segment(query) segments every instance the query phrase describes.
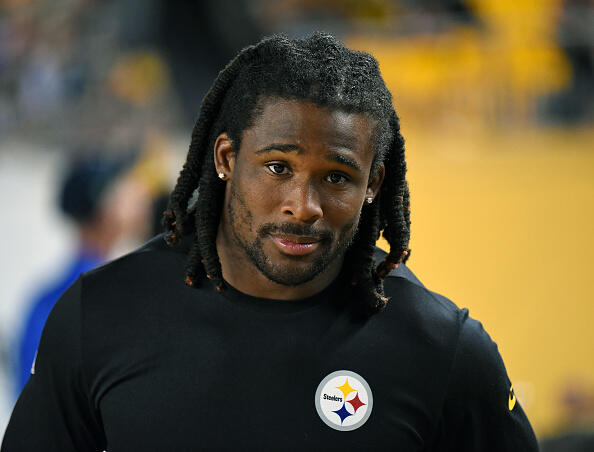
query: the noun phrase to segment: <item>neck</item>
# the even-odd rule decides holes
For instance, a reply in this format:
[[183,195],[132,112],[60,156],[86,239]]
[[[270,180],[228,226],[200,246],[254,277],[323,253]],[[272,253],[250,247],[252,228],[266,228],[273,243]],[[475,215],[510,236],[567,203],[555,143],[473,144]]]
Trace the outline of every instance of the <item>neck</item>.
[[220,225],[217,235],[216,244],[222,269],[223,276],[226,282],[241,292],[254,297],[283,300],[299,299],[308,297],[320,292],[332,283],[338,276],[342,267],[343,259],[337,259],[333,262],[322,272],[310,281],[296,286],[290,286],[282,285],[270,280],[259,271],[246,254],[244,250],[237,246],[233,240],[231,231],[226,231]]

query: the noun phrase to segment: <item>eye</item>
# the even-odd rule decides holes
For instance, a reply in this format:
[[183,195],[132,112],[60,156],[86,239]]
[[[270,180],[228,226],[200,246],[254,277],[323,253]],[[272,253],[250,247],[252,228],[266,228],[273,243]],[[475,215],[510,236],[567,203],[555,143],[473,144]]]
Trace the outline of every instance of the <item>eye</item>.
[[345,176],[339,173],[331,173],[327,175],[325,179],[332,184],[337,185],[341,185],[347,182],[348,178]]
[[266,165],[271,172],[277,175],[281,175],[286,174],[288,170],[286,166],[283,164],[277,163],[274,163]]

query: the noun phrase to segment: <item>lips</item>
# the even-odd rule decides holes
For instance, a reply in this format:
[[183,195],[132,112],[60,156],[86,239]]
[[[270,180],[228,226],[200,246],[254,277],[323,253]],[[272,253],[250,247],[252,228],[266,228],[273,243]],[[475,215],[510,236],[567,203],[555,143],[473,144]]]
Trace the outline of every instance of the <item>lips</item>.
[[272,235],[272,240],[282,253],[290,255],[300,256],[310,254],[318,248],[320,243],[320,239],[312,237],[292,235],[286,235]]

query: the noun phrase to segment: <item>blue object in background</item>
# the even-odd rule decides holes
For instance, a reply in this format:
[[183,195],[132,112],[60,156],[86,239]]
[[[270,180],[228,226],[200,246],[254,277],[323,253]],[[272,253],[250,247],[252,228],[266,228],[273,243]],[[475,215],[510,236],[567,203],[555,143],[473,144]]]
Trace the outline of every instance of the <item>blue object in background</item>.
[[18,362],[16,371],[17,395],[21,392],[29,377],[43,328],[51,310],[61,295],[76,279],[82,273],[95,267],[105,261],[104,257],[81,249],[71,263],[53,285],[45,289],[35,297],[26,318],[24,326],[18,339]]

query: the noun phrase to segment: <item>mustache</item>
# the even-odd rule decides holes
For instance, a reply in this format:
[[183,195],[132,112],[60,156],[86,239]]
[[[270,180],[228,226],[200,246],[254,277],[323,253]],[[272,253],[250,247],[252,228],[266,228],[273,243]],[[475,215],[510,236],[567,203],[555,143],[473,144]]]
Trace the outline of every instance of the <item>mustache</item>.
[[268,235],[275,234],[286,234],[310,237],[320,241],[325,240],[330,240],[334,237],[330,231],[324,230],[307,225],[299,225],[288,223],[275,224],[273,223],[266,223],[258,229],[258,235],[261,239]]

